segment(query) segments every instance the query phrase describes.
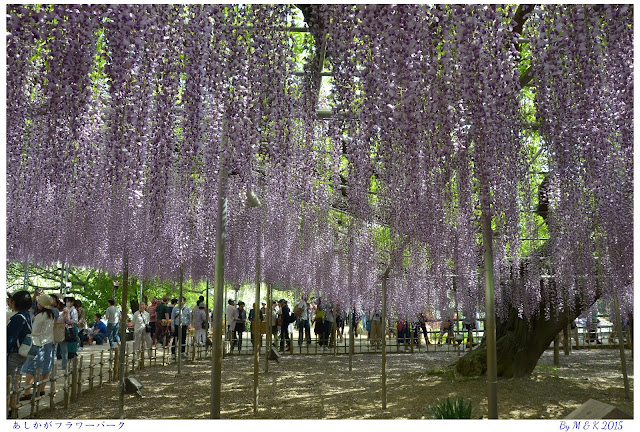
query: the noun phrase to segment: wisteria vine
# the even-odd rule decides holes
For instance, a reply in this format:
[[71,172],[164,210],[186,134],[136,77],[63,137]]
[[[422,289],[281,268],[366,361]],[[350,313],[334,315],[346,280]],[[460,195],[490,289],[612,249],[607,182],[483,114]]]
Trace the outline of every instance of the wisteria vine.
[[[7,252],[10,260],[92,266],[117,274],[127,253],[130,272],[144,278],[176,279],[180,269],[193,280],[213,277],[218,172],[229,173],[229,208],[226,279],[235,284],[255,281],[256,235],[264,236],[263,280],[284,289],[327,296],[346,307],[379,308],[381,301],[380,287],[383,270],[394,262],[388,285],[388,305],[400,316],[410,318],[423,311],[444,316],[455,309],[467,315],[484,309],[480,212],[493,219],[497,313],[504,318],[515,307],[523,317],[588,307],[598,298],[618,298],[626,313],[632,308],[633,6],[543,5],[531,12],[522,35],[512,32],[515,7],[460,5],[317,5],[306,23],[317,43],[298,80],[295,43],[290,31],[293,7],[278,5],[12,5],[7,14]],[[521,108],[520,71],[523,52],[518,37],[527,37],[542,153],[548,165],[548,245],[527,249],[520,237],[540,234],[531,211],[536,202]],[[332,74],[332,121],[317,121],[315,112],[324,43]],[[246,207],[245,196],[253,189],[265,204],[257,209]]]

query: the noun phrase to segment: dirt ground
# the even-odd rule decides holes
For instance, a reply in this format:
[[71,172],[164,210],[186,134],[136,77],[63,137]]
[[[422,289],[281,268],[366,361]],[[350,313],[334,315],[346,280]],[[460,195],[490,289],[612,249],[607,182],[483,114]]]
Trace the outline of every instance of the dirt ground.
[[[381,354],[362,354],[354,356],[352,373],[348,369],[348,355],[284,356],[279,363],[271,362],[268,374],[263,373],[264,357],[261,357],[261,369],[258,414],[253,414],[253,356],[231,356],[223,360],[223,379],[221,417],[229,419],[424,419],[427,406],[440,397],[462,397],[472,402],[474,418],[487,418],[486,378],[467,378],[455,376],[452,371],[445,368],[459,357],[457,353],[433,353],[393,354],[387,356],[387,411],[381,410]],[[618,350],[610,349],[575,350],[568,358],[561,354],[560,366],[554,368],[552,349],[545,352],[532,375],[526,378],[500,379],[498,383],[498,409],[500,419],[561,419],[590,398],[614,405],[633,416],[633,401],[625,398]],[[208,359],[185,364],[179,377],[176,365],[147,368],[136,375],[144,385],[143,398],[125,395],[125,419],[209,419],[211,385],[211,365]],[[68,409],[41,412],[40,418],[72,419],[113,419],[118,417],[117,383],[109,383],[99,390],[83,394],[77,403]],[[633,395],[633,361],[627,349],[628,368],[631,390]]]

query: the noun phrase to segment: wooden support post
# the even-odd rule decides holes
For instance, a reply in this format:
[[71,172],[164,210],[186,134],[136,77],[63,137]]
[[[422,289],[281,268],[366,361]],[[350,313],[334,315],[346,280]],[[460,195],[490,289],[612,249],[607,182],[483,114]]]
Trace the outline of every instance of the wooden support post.
[[55,410],[56,403],[55,399],[56,395],[56,383],[57,379],[56,377],[57,369],[57,365],[55,361],[54,360],[52,367],[52,368],[49,379],[50,381],[50,409]]
[[104,351],[101,351],[100,354],[100,363],[99,382],[99,387],[102,387],[103,383],[103,375],[104,357]]
[[71,393],[71,401],[74,402],[78,399],[77,387],[78,383],[78,357],[74,357],[72,361],[72,370]]
[[93,390],[94,378],[94,354],[93,352],[90,356],[89,375],[89,390]]
[[[262,254],[263,238],[261,226],[261,212],[257,209],[254,211],[258,212],[256,219],[257,224],[256,231],[256,255],[255,266],[256,272],[255,276],[256,278],[255,282],[256,284],[254,302],[254,319],[251,328],[253,339],[253,353],[254,361],[253,384],[253,412],[258,413],[259,395],[259,367],[260,345],[261,338],[260,329],[260,302],[261,274]],[[291,341],[291,347],[293,347],[293,341]],[[269,354],[267,349],[266,356]]]
[[382,409],[385,410],[387,409],[387,400],[386,365],[386,329],[387,323],[386,312],[387,314],[386,305],[386,288],[388,275],[390,270],[390,266],[389,266],[383,276],[382,281],[382,321],[381,325],[382,337],[382,360],[381,365],[382,373]]
[[[487,204],[484,204],[482,210],[482,217],[484,256],[485,290],[485,312],[486,316],[485,329],[485,336],[487,351],[487,371],[488,419],[498,419],[497,387],[497,364],[496,341],[496,320],[495,305],[493,253],[493,233],[491,223],[491,218],[490,209]],[[485,185],[485,189],[483,194],[481,194],[481,200],[489,201],[488,185]]]
[[[214,306],[212,358],[211,381],[210,410],[210,418],[215,419],[220,419],[221,403],[222,364],[223,352],[223,345],[222,341],[223,327],[223,312],[226,305],[223,304],[224,278],[224,259],[226,236],[227,202],[227,184],[228,178],[227,167],[224,158],[220,158],[219,171],[217,201],[216,240],[215,248],[214,291]],[[223,124],[223,135],[225,128]]]
[[[124,403],[125,383],[126,361],[126,349],[127,345],[126,328],[126,324],[120,327],[120,339],[122,344],[122,348],[119,353],[119,361],[120,365],[118,379],[119,377],[119,387],[118,391],[119,395],[119,407],[118,418],[123,419],[124,417]],[[128,317],[128,312],[127,308],[128,298],[129,272],[128,263],[128,251],[125,246],[123,257],[122,291],[122,302],[121,306],[122,310],[122,317]]]
[[559,359],[559,333],[555,335],[553,343],[553,353],[554,351],[553,358],[553,362],[556,367],[560,364]]
[[355,342],[354,339],[354,319],[355,317],[352,311],[349,315],[349,367],[349,371],[352,372],[352,368],[354,349]]
[[30,405],[31,405],[30,410],[30,418],[34,418],[36,411],[36,401],[39,400],[39,387],[41,376],[41,370],[37,368],[34,378],[31,395],[32,395]]
[[70,374],[69,371],[71,366],[70,363],[72,362],[67,362],[67,365],[64,371],[63,378],[63,387],[64,409],[68,409],[70,402],[70,393],[69,378]]
[[184,306],[182,298],[183,294],[183,278],[182,257],[179,268],[179,284],[178,311],[177,317],[178,321],[178,326],[176,326],[178,333],[175,340],[176,344],[175,343],[176,348],[177,374],[180,375],[181,373],[182,359],[182,355],[183,343],[186,348],[186,341],[182,340],[182,332],[183,326],[182,311]]
[[[145,352],[145,342],[143,339],[142,344],[142,349],[141,347],[139,362],[138,367],[141,372],[144,368]],[[135,341],[134,344],[134,358],[136,357],[135,348]]]
[[337,354],[337,347],[338,343],[337,338],[337,328],[336,319],[335,319],[337,314],[335,310],[334,312],[334,320],[331,325],[330,340],[330,341],[333,340],[333,347],[332,345],[333,351],[333,355],[336,356]]
[[114,360],[114,350],[110,348],[109,352],[109,356],[108,363],[109,367],[108,372],[108,382],[114,381],[115,379],[115,372],[116,366]]
[[82,393],[83,371],[83,362],[84,358],[82,357],[76,357],[73,359],[78,358],[78,378],[77,382],[78,388],[77,390],[76,401]]
[[623,376],[624,385],[625,391],[625,396],[627,399],[631,399],[631,396],[627,372],[627,368],[625,354],[625,349],[620,312],[618,297],[616,292],[616,296],[614,296],[614,307],[616,315],[616,324],[618,332],[619,346],[620,355],[621,363],[621,368]]
[[195,333],[193,338],[192,336],[191,343],[191,349],[190,353],[191,361],[194,361],[195,359],[196,348]]
[[271,285],[267,283],[267,297],[266,314],[265,318],[266,322],[266,336],[265,359],[265,373],[269,373],[269,354],[271,349],[272,325],[272,315],[271,292]]
[[569,332],[569,326],[565,326],[563,329],[563,337],[564,341],[563,345],[564,351],[564,355],[567,356],[570,354],[571,340],[571,336]]

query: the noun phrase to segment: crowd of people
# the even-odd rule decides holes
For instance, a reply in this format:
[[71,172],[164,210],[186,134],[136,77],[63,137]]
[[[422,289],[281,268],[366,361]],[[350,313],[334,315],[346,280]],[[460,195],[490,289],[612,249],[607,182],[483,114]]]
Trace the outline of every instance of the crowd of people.
[[[60,298],[57,294],[46,294],[40,289],[36,289],[33,296],[27,291],[22,290],[8,296],[7,302],[10,309],[8,313],[7,336],[7,372],[12,381],[11,388],[15,390],[15,380],[18,374],[24,374],[26,378],[27,390],[19,400],[28,400],[33,397],[29,385],[34,382],[36,371],[40,370],[43,379],[49,378],[56,356],[61,360],[61,368],[66,369],[70,360],[77,356],[79,341],[79,324],[84,315],[81,302],[71,297]],[[29,335],[32,343],[39,348],[34,357],[26,357],[19,354],[20,346],[24,343]],[[38,389],[40,395],[44,394],[44,382]]]
[[[109,343],[112,348],[120,343],[119,327],[123,314],[113,299],[109,300],[104,315],[95,313],[92,326],[88,327],[81,301],[68,297],[61,298],[55,294],[44,294],[41,289],[36,289],[32,297],[27,291],[19,291],[8,298],[12,311],[8,328],[15,336],[8,338],[8,362],[11,371],[21,371],[31,382],[36,369],[40,369],[43,375],[49,374],[56,355],[63,369],[84,345]],[[247,311],[243,301],[229,300],[226,311],[226,339],[231,341],[231,350],[242,352],[244,334],[250,325],[252,332],[249,338],[253,345],[256,332],[261,344],[263,334],[267,333],[267,320],[271,314],[271,327],[274,343],[281,351],[290,350],[292,342],[290,335],[297,333],[297,346],[312,344],[312,330],[319,346],[326,350],[343,340],[348,311],[344,306],[326,297],[313,298],[302,294],[291,307],[285,298],[272,302],[270,309],[262,300],[257,324],[253,307]],[[138,357],[145,348],[151,356],[151,349],[159,343],[167,349],[170,345],[172,358],[176,357],[176,345],[180,344],[180,354],[184,357],[188,329],[193,328],[194,343],[199,346],[212,344],[208,337],[210,316],[202,295],[191,309],[186,304],[185,297],[171,299],[165,294],[162,298],[152,298],[149,305],[142,301],[131,318],[135,352]],[[380,309],[364,313],[354,308],[351,312],[351,323],[357,336],[359,322],[367,333],[368,342],[376,349],[380,349],[382,339],[389,330],[394,330],[399,344],[420,344],[422,335],[426,344],[431,343],[426,325],[429,320],[421,313],[412,321],[398,318],[394,327],[389,317],[384,321]],[[16,352],[27,328],[42,349],[36,357],[20,363]],[[441,320],[438,342],[446,335],[449,342],[453,340],[453,324],[451,318]],[[465,320],[464,329],[470,332],[475,325],[474,320]]]

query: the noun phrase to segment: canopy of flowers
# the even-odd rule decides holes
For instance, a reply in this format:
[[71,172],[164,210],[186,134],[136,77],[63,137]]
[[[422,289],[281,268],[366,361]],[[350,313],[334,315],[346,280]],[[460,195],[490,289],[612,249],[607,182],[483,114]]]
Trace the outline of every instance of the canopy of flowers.
[[[400,5],[319,5],[305,17],[313,43],[304,42],[291,31],[294,8],[280,5],[12,5],[7,8],[7,257],[12,260],[46,263],[58,261],[119,272],[126,251],[130,272],[142,277],[177,278],[179,266],[192,279],[212,278],[219,169],[229,174],[226,280],[237,283],[254,280],[257,234],[264,235],[263,280],[291,290],[320,292],[344,304],[376,307],[380,301],[380,275],[390,264],[389,307],[409,316],[425,309],[445,311],[453,303],[467,314],[483,305],[480,212],[493,219],[497,311],[502,317],[514,306],[526,317],[592,303],[595,298],[619,295],[624,308],[632,308],[633,8],[629,5],[543,5],[532,10],[517,30],[516,7]],[[316,113],[320,74],[327,68],[331,73],[331,120],[318,120]],[[535,212],[541,178],[531,173],[546,172],[547,224]],[[264,206],[248,209],[244,200],[248,191],[256,190]],[[523,67],[532,82],[522,84]],[[537,241],[548,232],[549,242]]]

